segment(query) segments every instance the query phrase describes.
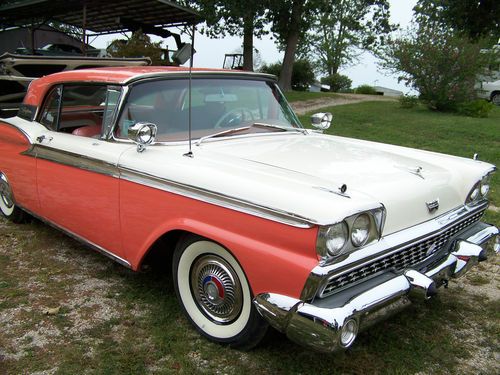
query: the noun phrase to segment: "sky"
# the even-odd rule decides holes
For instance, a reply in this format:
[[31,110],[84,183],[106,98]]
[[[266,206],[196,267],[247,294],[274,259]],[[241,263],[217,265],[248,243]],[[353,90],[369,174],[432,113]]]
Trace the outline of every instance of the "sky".
[[[195,45],[196,53],[194,57],[194,67],[222,68],[225,53],[233,53],[241,47],[242,41],[241,37],[227,37],[219,39],[211,39],[197,32],[195,36]],[[346,75],[353,81],[352,86],[356,87],[363,84],[382,86],[403,91],[405,94],[411,90],[403,84],[397,82],[397,78],[386,73],[379,71],[376,63],[377,59],[369,53],[366,52],[361,55],[358,63],[350,67],[340,70],[340,73]],[[404,28],[409,24],[412,18],[413,14],[412,10],[418,0],[389,0],[391,22],[398,24]],[[263,62],[268,63],[280,62],[283,57],[283,53],[279,52],[271,36],[263,36],[262,39],[254,38],[254,45],[261,55]],[[118,36],[107,36],[98,37],[92,44],[95,48],[106,48],[110,41]],[[172,49],[176,49],[173,39],[171,37],[164,42]],[[158,36],[151,38],[156,41],[161,40]],[[188,41],[186,36],[183,36],[183,41]]]

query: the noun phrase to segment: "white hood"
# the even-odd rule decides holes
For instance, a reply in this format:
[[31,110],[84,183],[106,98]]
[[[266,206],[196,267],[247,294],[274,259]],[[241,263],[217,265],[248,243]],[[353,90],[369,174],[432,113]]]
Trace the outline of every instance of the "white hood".
[[[320,224],[331,224],[360,211],[384,205],[387,211],[384,234],[388,234],[428,220],[463,204],[470,189],[493,166],[479,161],[395,146],[340,137],[315,134],[273,134],[268,136],[250,136],[208,140],[193,148],[194,158],[182,157],[177,148],[166,146],[152,147],[139,157],[136,152],[127,153],[120,164],[135,169],[135,163],[141,161],[139,169],[155,175],[212,191],[306,218]],[[164,152],[174,152],[180,156],[174,159],[180,162],[155,167],[162,164],[149,159],[157,159]],[[430,213],[425,203],[439,199],[439,210]],[[344,183],[348,187],[344,197],[336,193]]]

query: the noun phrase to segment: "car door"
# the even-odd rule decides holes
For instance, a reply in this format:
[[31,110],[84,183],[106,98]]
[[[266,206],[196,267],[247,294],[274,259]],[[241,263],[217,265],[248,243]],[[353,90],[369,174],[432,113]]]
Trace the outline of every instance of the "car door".
[[35,144],[37,163],[37,180],[40,209],[43,217],[107,253],[110,253],[124,262],[120,232],[119,209],[119,178],[117,165],[120,154],[131,145],[109,142],[102,138],[103,131],[114,118],[119,90],[102,85],[75,85],[55,86],[48,96],[41,111],[39,121],[48,129],[36,138]]

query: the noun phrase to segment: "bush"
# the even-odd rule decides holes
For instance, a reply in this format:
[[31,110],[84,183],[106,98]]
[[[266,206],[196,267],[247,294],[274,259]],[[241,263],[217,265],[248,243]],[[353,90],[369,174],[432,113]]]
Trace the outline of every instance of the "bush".
[[378,95],[374,87],[365,84],[365,85],[358,86],[354,91],[357,94]]
[[[293,65],[292,80],[292,86],[293,90],[300,91],[306,91],[309,87],[315,81],[315,77],[313,68],[311,64],[308,60],[304,59],[300,59],[295,61]],[[270,65],[264,64],[260,70],[262,72],[275,75],[279,77],[281,71],[282,63],[275,63]]]
[[489,112],[493,110],[494,105],[486,100],[478,99],[469,102],[458,104],[458,112],[464,115],[472,117],[477,117],[484,118],[488,117]]
[[330,86],[330,91],[333,92],[346,91],[351,89],[352,80],[347,77],[347,76],[339,74],[340,73],[335,73],[335,74],[325,77],[321,78],[321,84],[325,84]]
[[415,107],[418,105],[419,101],[418,97],[413,95],[404,95],[399,98],[400,108],[410,109]]
[[393,73],[399,73],[399,79],[420,92],[420,100],[430,108],[440,111],[457,111],[462,103],[467,103],[474,99],[476,95],[475,84],[479,75],[483,73],[491,60],[496,58],[494,52],[488,53],[481,52],[481,45],[458,35],[453,34],[453,30],[440,28],[432,24],[422,24],[418,28],[396,39],[388,40],[380,56],[383,62],[382,67]]

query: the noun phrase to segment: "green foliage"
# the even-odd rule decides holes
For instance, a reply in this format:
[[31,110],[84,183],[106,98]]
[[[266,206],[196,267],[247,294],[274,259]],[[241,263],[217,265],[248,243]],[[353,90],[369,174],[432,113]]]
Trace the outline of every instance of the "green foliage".
[[340,67],[344,66],[356,61],[363,49],[370,49],[378,45],[383,44],[385,36],[396,28],[389,21],[389,2],[385,0],[376,1],[370,0],[322,0],[309,33],[306,34],[302,44],[307,51],[300,51],[307,56],[314,56],[320,71],[328,75],[336,74]]
[[453,29],[462,34],[476,40],[486,37],[490,37],[490,42],[496,42],[500,36],[500,2],[496,0],[419,0],[414,9],[419,23],[435,23],[441,24],[444,28]]
[[211,37],[222,37],[226,35],[237,36],[243,36],[243,54],[244,56],[243,69],[248,70],[253,70],[253,36],[259,37],[268,33],[268,31],[265,27],[268,21],[265,17],[267,0],[254,0],[250,2],[244,2],[237,0],[185,0],[184,3],[195,9],[205,18],[207,26],[202,28],[201,32]]
[[415,107],[418,106],[419,102],[419,100],[417,96],[413,95],[402,95],[399,99],[400,106],[401,108],[410,109]]
[[459,113],[463,114],[463,115],[471,117],[486,118],[493,109],[495,107],[492,103],[482,99],[477,99],[472,101],[459,104],[457,109]]
[[364,85],[359,86],[353,91],[357,94],[377,95],[376,91],[373,86],[367,85],[366,84]]
[[326,77],[321,78],[321,84],[325,84],[330,86],[330,91],[333,92],[337,92],[341,91],[345,92],[351,89],[352,81],[348,76],[342,75],[338,73],[335,73],[331,75]]
[[114,57],[149,57],[151,60],[153,65],[163,65],[168,64],[168,61],[162,59],[162,54],[161,42],[152,42],[149,36],[140,30],[138,30],[132,34],[132,35],[126,42],[121,39],[117,39],[113,40],[107,50]]
[[[315,78],[314,71],[311,64],[308,60],[300,59],[294,62],[293,67],[291,83],[293,90],[300,91],[304,91],[308,89],[309,85],[315,82]],[[279,77],[283,68],[281,63],[268,64],[270,65],[264,64],[260,71],[266,73],[275,75]]]
[[472,42],[466,38],[456,35],[452,31],[441,28],[422,24],[419,28],[388,42],[380,56],[382,60],[382,67],[393,73],[399,73],[399,80],[419,91],[421,100],[431,108],[441,111],[456,111],[459,104],[473,100],[476,95],[475,84],[478,76],[484,72],[494,53],[482,53],[480,44]]

